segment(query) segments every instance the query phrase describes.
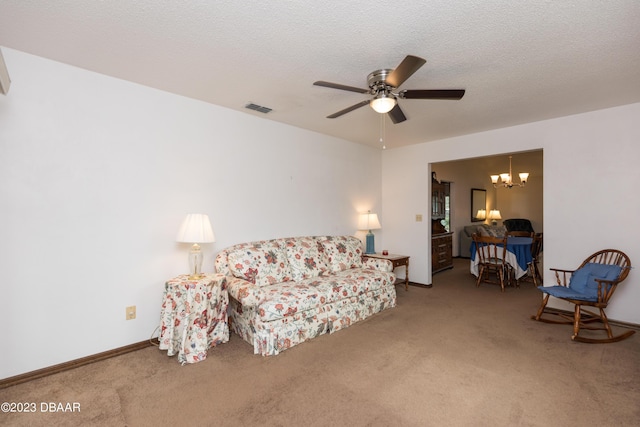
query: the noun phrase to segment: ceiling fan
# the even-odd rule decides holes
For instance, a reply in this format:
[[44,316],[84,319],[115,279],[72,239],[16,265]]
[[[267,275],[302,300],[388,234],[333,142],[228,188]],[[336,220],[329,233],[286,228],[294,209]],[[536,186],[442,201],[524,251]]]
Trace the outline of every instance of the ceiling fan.
[[374,71],[367,76],[368,89],[364,89],[355,87],[323,81],[315,81],[314,85],[354,92],[373,95],[373,99],[365,100],[326,117],[329,118],[336,118],[368,104],[378,113],[388,113],[394,124],[400,123],[406,120],[406,117],[398,104],[397,99],[433,99],[458,100],[462,98],[465,93],[465,89],[449,89],[431,90],[423,89],[394,91],[399,87],[412,75],[426,63],[425,59],[408,54],[395,69],[382,69]]

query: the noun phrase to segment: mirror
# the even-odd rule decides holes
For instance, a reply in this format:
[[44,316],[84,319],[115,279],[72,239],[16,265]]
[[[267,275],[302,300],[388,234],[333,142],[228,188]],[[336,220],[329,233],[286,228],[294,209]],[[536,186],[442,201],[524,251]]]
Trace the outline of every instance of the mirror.
[[476,222],[485,221],[487,216],[486,205],[486,190],[482,189],[471,189],[471,221]]

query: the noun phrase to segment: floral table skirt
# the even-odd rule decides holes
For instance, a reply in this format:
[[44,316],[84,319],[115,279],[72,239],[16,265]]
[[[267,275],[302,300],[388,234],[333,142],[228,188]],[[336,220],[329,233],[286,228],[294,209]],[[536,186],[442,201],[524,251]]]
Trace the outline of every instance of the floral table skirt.
[[165,285],[161,316],[161,329],[159,339],[161,350],[167,350],[168,356],[178,355],[178,361],[182,364],[199,362],[206,358],[208,349],[219,344],[229,342],[229,333],[227,311],[229,301],[225,275],[209,273],[200,279],[189,279],[189,275],[182,275],[168,281]]

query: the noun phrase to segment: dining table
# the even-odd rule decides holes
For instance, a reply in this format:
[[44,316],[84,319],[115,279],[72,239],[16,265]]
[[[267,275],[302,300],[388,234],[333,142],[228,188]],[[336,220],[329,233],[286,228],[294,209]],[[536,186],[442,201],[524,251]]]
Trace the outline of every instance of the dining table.
[[[507,238],[507,248],[505,256],[507,263],[513,267],[516,279],[519,279],[527,274],[528,269],[528,265],[532,260],[531,247],[533,239],[530,237],[511,236]],[[477,277],[479,268],[478,269],[479,258],[477,255],[476,244],[472,241],[470,249],[471,256],[470,271],[473,275]],[[503,247],[500,243],[498,246]],[[501,251],[498,252],[501,256]]]

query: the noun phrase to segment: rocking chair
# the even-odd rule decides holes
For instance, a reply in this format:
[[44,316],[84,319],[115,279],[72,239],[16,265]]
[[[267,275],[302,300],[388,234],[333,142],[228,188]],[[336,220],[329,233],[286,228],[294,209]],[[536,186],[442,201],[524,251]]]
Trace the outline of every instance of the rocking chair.
[[[606,249],[597,252],[589,257],[575,270],[549,269],[555,272],[557,286],[545,287],[541,286],[537,288],[545,294],[540,307],[536,315],[530,317],[534,320],[550,323],[565,324],[573,324],[574,330],[571,340],[589,343],[608,343],[620,341],[634,334],[635,330],[630,330],[614,337],[604,310],[617,287],[627,276],[631,268],[630,258],[620,250]],[[573,317],[558,311],[549,311],[546,307],[550,295],[575,305]],[[591,330],[605,330],[608,338],[590,338],[579,335],[581,328]],[[598,308],[599,314],[584,309],[584,306]],[[543,315],[559,317],[563,320],[553,320]],[[601,322],[600,326],[589,326],[593,322]]]

